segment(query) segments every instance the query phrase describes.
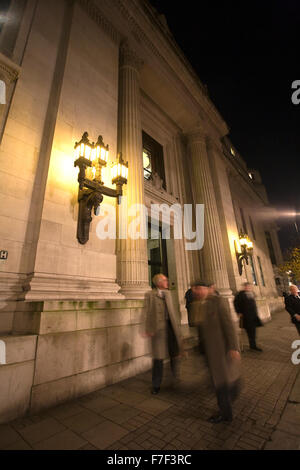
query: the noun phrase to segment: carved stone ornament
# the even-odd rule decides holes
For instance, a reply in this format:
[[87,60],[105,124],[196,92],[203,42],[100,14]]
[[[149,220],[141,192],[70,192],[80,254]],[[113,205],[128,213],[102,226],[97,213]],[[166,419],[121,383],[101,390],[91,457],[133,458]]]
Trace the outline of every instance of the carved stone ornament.
[[18,78],[20,70],[20,67],[12,62],[12,61],[2,54],[0,52],[0,79],[4,81],[6,85],[8,85],[13,82]]
[[163,188],[163,182],[162,178],[157,174],[159,173],[154,172],[152,176],[152,183],[155,188],[159,190],[162,190]]
[[77,227],[77,238],[80,244],[85,244],[89,239],[89,232],[90,224],[92,220],[91,212],[94,208],[94,214],[97,215],[97,209],[101,203],[103,199],[103,195],[99,192],[87,189],[79,190],[79,195],[78,199],[79,203],[79,210],[78,219],[80,222]]

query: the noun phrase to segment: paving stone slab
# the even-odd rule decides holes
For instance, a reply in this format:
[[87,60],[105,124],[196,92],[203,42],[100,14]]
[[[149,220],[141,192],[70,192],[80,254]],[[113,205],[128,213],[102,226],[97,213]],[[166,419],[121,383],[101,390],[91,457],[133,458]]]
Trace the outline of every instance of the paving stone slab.
[[88,443],[87,441],[80,437],[70,430],[65,431],[57,434],[48,439],[42,441],[34,445],[34,449],[39,450],[77,450],[81,448]]
[[300,405],[300,374],[299,372],[295,382],[291,393],[289,397],[289,401],[299,403]]
[[99,449],[105,449],[126,435],[129,431],[118,425],[107,420],[86,432],[81,436],[85,439],[90,443]]
[[174,405],[165,401],[154,398],[149,398],[149,399],[135,405],[135,408],[153,415],[157,415]]
[[104,421],[104,418],[98,414],[87,409],[82,409],[84,410],[73,416],[66,418],[61,421],[66,427],[79,434],[81,434],[87,431],[98,424]]
[[298,423],[292,423],[287,421],[283,421],[281,420],[277,426],[277,430],[279,430],[291,435],[293,435],[300,436],[300,422]]
[[286,407],[281,417],[281,422],[289,422],[293,423],[298,424],[300,423],[300,404],[288,403],[287,403]]
[[102,416],[118,424],[122,424],[133,418],[138,415],[140,411],[132,407],[126,406],[128,405],[121,404],[109,409],[102,412]]
[[59,420],[61,420],[65,418],[68,418],[77,414],[84,410],[84,408],[77,402],[75,403],[69,403],[62,405],[59,406],[49,410],[48,415],[58,419]]
[[266,450],[300,450],[300,437],[298,436],[293,436],[284,432],[280,431],[276,431],[272,434],[271,441],[267,442],[264,448]]
[[0,424],[0,450],[1,450],[14,443],[20,439],[20,435],[8,424]]
[[35,444],[52,436],[66,429],[65,426],[60,423],[53,418],[47,418],[42,421],[25,427],[19,430],[19,434],[23,437],[23,439],[31,445]]
[[93,411],[101,414],[101,412],[120,404],[119,402],[113,399],[103,396],[87,401],[83,404],[84,407]]
[[18,440],[6,447],[5,448],[4,450],[32,450],[32,447],[26,442],[21,438],[18,439],[20,440]]
[[117,388],[110,387],[109,391],[105,390],[101,391],[102,395],[107,396],[118,401],[122,403],[128,404],[132,404],[139,403],[145,400],[145,394],[139,393],[132,390],[126,390],[126,388],[122,387],[115,387]]

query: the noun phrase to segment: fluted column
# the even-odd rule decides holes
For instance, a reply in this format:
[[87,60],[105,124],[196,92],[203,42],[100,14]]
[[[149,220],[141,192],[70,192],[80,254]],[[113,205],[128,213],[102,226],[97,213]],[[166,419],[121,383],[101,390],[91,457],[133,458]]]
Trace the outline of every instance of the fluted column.
[[[132,218],[129,213],[133,204],[144,204],[144,181],[142,159],[142,134],[140,112],[140,101],[139,72],[142,62],[137,56],[129,47],[127,43],[122,43],[120,50],[119,81],[119,102],[118,125],[118,151],[122,152],[124,158],[128,163],[128,184],[124,187],[124,196],[127,196],[127,209],[123,206],[121,209],[129,224]],[[124,294],[129,299],[143,298],[145,291],[149,289],[148,274],[147,240],[139,238],[135,240],[128,238],[117,240],[117,272],[118,282],[121,287],[120,293]]]
[[211,176],[206,147],[206,140],[205,135],[202,130],[197,128],[188,134],[188,138],[191,160],[191,173],[192,183],[194,190],[195,204],[204,204],[204,244],[203,248],[204,270],[204,276],[207,281],[215,282],[217,287],[221,294],[227,296],[231,295],[224,252],[222,236],[213,184]]

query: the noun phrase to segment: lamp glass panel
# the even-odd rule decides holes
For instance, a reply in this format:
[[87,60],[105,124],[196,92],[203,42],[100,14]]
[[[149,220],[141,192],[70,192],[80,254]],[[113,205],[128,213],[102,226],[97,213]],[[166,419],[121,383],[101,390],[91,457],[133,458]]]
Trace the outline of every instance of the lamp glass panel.
[[247,247],[248,249],[252,249],[253,247],[253,242],[248,239],[247,242]]
[[101,147],[101,157],[100,155],[101,160],[106,161],[106,153],[105,148]]
[[92,148],[91,153],[91,161],[94,161],[96,158],[96,148]]
[[75,155],[75,159],[79,158],[80,151],[80,147],[79,145],[75,148],[74,157]]
[[85,157],[86,159],[90,159],[91,155],[91,147],[89,145],[85,145]]
[[83,157],[85,153],[85,144],[83,143],[81,143],[80,148],[80,156]]
[[243,237],[239,239],[239,242],[241,246],[245,246],[246,244],[246,247],[248,243],[246,238],[244,237]]
[[115,164],[112,169],[112,179],[116,178],[117,174],[117,164]]

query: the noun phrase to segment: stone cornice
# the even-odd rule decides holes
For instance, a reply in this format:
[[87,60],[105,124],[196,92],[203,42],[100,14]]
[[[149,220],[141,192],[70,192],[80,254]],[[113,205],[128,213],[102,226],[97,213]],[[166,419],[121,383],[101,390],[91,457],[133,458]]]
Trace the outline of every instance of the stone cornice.
[[227,157],[221,152],[220,154],[225,162],[227,173],[230,181],[234,181],[237,186],[237,181],[239,181],[239,186],[242,186],[247,194],[253,199],[258,199],[260,204],[265,207],[269,205],[268,204],[256,190],[251,181],[244,173],[241,169],[237,168],[232,162],[229,162]]
[[178,71],[171,65],[170,60],[171,56],[170,51],[166,51],[165,55],[162,54],[162,42],[158,48],[151,40],[130,13],[127,7],[129,1],[119,0],[113,0],[118,6],[122,13],[131,24],[135,35],[148,46],[153,53],[161,60],[166,63],[171,72],[177,76],[185,86],[187,92],[191,93],[193,97],[197,99],[201,104],[211,120],[213,125],[217,127],[220,133],[220,127],[223,127],[222,134],[225,135],[229,132],[228,126],[213,103],[208,96],[207,90],[170,33],[166,29],[157,16],[152,6],[146,1],[136,0],[132,0],[132,2],[140,13],[150,21],[153,29],[153,23],[158,28],[166,43],[164,44],[176,57],[178,61],[175,67],[179,69]]
[[6,84],[13,82],[18,78],[21,68],[16,64],[0,52],[0,79],[4,80]]
[[[217,130],[219,134],[226,135],[229,130],[227,125],[215,106],[207,95],[207,90],[185,57],[170,33],[167,33],[166,29],[153,12],[154,11],[149,3],[139,0],[131,0],[130,5],[143,21],[147,21],[153,31],[153,24],[164,38],[164,54],[162,49],[158,44],[154,44],[145,30],[138,22],[128,8],[129,3],[128,0],[109,0],[109,4],[106,0],[106,6],[111,9],[113,5],[121,14],[130,28],[131,33],[135,40],[140,44],[144,44],[148,50],[152,52],[166,68],[173,77],[174,75],[183,88],[185,93],[189,95],[195,103],[196,106],[201,106],[206,116],[205,116]],[[99,8],[92,0],[77,0],[80,5],[88,14],[109,36],[116,44],[120,44],[121,40],[126,36],[116,29]]]
[[77,0],[79,4],[92,20],[96,22],[101,29],[111,38],[113,42],[119,45],[121,38],[121,34],[103,14],[97,5],[91,0]]

